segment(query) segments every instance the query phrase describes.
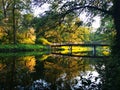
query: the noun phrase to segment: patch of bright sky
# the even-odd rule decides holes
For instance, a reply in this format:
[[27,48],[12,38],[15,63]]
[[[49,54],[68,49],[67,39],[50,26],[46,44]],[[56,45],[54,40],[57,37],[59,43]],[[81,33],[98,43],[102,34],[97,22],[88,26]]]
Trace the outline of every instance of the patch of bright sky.
[[92,19],[96,20],[92,23],[92,27],[94,27],[96,29],[100,27],[101,21],[99,20],[101,20],[100,16],[97,16]]
[[[94,32],[99,28],[101,23],[101,19],[100,16],[95,16],[93,19],[95,20],[92,22],[92,26],[90,26],[94,29],[92,31]],[[82,13],[80,16],[80,19],[84,22],[86,22],[88,18],[87,16],[86,18],[86,13]]]
[[94,19],[94,23],[93,21],[92,26],[93,30],[92,31],[94,32],[99,28],[101,23],[101,19],[100,16],[97,16],[92,19]]
[[44,14],[44,11],[47,11],[49,8],[49,4],[45,4],[40,7],[35,7],[33,8],[34,12],[33,10],[34,16],[37,16],[38,18],[39,14]]

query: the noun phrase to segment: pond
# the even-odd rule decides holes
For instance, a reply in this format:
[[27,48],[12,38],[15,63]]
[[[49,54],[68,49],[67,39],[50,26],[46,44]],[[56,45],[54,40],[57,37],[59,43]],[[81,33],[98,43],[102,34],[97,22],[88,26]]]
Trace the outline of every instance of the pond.
[[100,90],[100,89],[102,86],[102,82],[103,78],[102,77],[101,72],[104,73],[104,70],[105,66],[103,62],[105,61],[105,58],[98,58],[74,57],[62,55],[58,55],[49,53],[46,53],[38,52],[43,54],[33,54],[17,53],[12,53],[9,55],[5,53],[3,53],[5,54],[0,56],[0,90]]

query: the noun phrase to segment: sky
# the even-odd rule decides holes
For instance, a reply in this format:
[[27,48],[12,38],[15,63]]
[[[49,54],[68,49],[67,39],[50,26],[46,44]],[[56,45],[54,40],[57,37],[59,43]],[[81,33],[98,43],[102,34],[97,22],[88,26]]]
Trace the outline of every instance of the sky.
[[[96,16],[92,19],[94,19],[94,22],[92,22],[92,26],[90,27],[93,27],[93,31],[94,31],[98,30],[96,29],[99,28],[101,23],[101,19],[100,16]],[[87,21],[88,18],[87,18],[85,13],[84,13],[80,15],[80,19],[83,21]]]
[[92,24],[93,29],[94,27],[94,31],[98,30],[96,29],[100,27],[101,21],[100,23],[100,18],[101,17],[98,16],[94,17],[94,19],[95,20]]
[[47,4],[45,4],[40,7],[36,7],[32,10],[34,10],[33,13],[34,11],[34,16],[40,16],[38,15],[44,13],[44,11],[47,11],[49,7],[49,5]]

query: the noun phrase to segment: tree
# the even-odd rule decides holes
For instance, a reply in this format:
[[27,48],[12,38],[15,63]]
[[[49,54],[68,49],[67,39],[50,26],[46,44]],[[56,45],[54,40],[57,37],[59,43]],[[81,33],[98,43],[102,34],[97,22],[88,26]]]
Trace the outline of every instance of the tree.
[[12,8],[12,21],[13,33],[13,41],[15,45],[16,43],[16,26],[15,13],[15,8],[16,0],[12,0],[14,1],[11,3],[13,3]]
[[[34,23],[36,22],[35,26],[36,28],[36,34],[37,35],[36,38],[37,36],[36,41],[37,44],[40,40],[39,38],[43,37],[49,41],[52,42],[58,43],[65,42],[69,42],[73,43],[78,42],[89,42],[90,40],[89,36],[90,34],[90,30],[91,32],[90,28],[86,27],[81,25],[82,21],[81,22],[77,16],[76,17],[78,18],[75,18],[75,16],[71,14],[71,15],[66,16],[66,20],[64,20],[64,22],[59,23],[61,24],[57,24],[58,20],[57,22],[53,19],[51,18],[55,18],[52,15],[48,16],[50,15],[46,16],[47,15],[37,18],[33,19],[35,20]],[[57,26],[54,26],[55,25]]]
[[113,24],[113,19],[109,16],[105,17],[101,17],[101,24],[99,28],[94,32],[91,33],[91,40],[96,42],[103,43],[107,43],[112,44],[114,39],[115,34],[116,34],[114,25]]
[[30,27],[32,28],[28,28],[27,30],[25,29],[21,32],[17,32],[16,36],[17,34],[17,41],[18,43],[31,44],[35,44],[36,37],[34,28]]
[[[120,73],[120,69],[119,71],[120,65],[119,67],[120,63],[120,51],[117,50],[120,48],[120,10],[119,8],[120,4],[120,0],[73,0],[67,1],[61,0],[60,2],[64,3],[60,6],[63,6],[60,8],[61,12],[60,14],[62,19],[68,14],[72,12],[76,12],[80,13],[83,12],[87,12],[87,15],[91,17],[91,18],[95,16],[98,15],[102,16],[103,17],[107,16],[111,16],[113,21],[114,21],[115,31],[116,34],[115,35],[114,41],[112,45],[112,49],[111,53],[112,57],[111,62],[109,61],[111,63],[107,63],[107,73],[106,75],[108,79],[107,79],[106,83],[108,86],[107,85],[106,90],[112,90],[114,89],[119,90],[120,88],[120,77],[119,79]],[[45,0],[45,2],[51,2],[56,0]],[[43,4],[43,0],[38,1]],[[113,70],[114,74],[110,72],[112,72]],[[35,0],[33,1],[37,1],[39,0]],[[89,20],[92,21],[91,19]]]
[[[82,22],[83,21],[79,20],[78,15],[77,17],[75,13],[71,13],[67,15],[66,14],[65,20],[62,22],[60,17],[62,16],[58,14],[61,12],[58,10],[60,6],[58,1],[54,1],[56,2],[51,2],[51,4],[49,10],[44,13],[44,15],[42,15],[39,17],[34,18],[33,23],[35,24],[36,32],[36,43],[40,42],[39,41],[39,38],[43,37],[47,39],[48,41],[53,42],[58,42],[56,43],[65,42],[84,42],[85,40],[88,41],[90,32],[90,28],[85,27],[83,26],[82,28],[81,24],[82,26]],[[71,36],[71,40],[70,38]]]
[[0,5],[1,3],[0,9],[2,18],[1,19],[2,23],[1,21],[1,26],[3,26],[5,31],[6,31],[7,35],[9,38],[9,43],[13,43],[16,44],[17,42],[17,38],[16,33],[17,35],[17,30],[20,29],[22,22],[21,24],[22,20],[21,17],[23,16],[21,15],[28,13],[26,12],[30,12],[30,6],[31,8],[30,4],[31,6],[31,0],[0,0]]

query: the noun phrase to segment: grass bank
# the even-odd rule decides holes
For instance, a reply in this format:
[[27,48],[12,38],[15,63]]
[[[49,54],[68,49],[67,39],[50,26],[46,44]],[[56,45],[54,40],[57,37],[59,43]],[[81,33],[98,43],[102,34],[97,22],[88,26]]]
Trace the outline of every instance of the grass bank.
[[23,52],[27,51],[25,52],[32,51],[41,51],[49,48],[48,47],[48,46],[41,45],[35,44],[18,44],[14,45],[10,44],[8,45],[0,45],[0,52],[20,52],[25,51]]

